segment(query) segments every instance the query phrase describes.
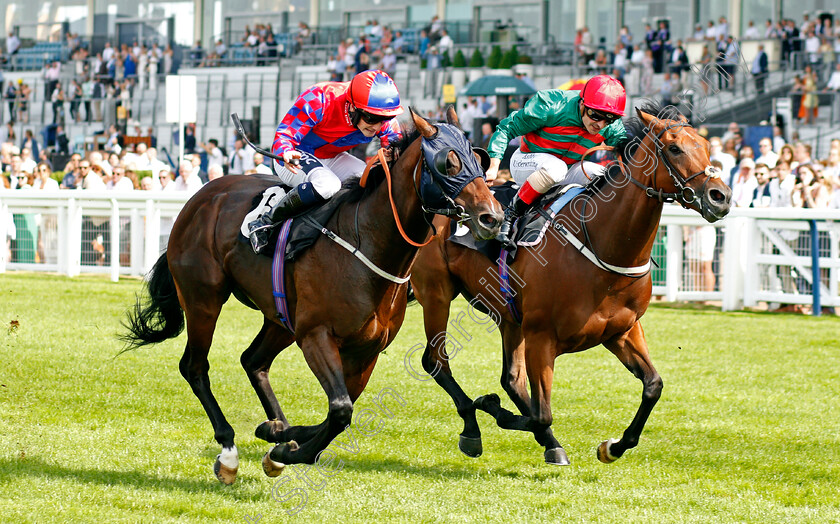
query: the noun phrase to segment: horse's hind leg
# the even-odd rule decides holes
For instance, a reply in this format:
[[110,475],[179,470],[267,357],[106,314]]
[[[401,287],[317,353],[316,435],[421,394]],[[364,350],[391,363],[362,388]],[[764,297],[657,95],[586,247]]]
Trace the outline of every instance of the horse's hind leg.
[[210,385],[208,355],[216,323],[224,300],[207,292],[201,292],[199,296],[182,297],[182,304],[190,304],[189,309],[185,308],[187,332],[187,342],[184,354],[179,365],[182,376],[186,379],[208,415],[214,430],[214,438],[223,448],[214,465],[214,472],[219,480],[226,484],[232,484],[235,480],[238,467],[238,452],[234,444],[234,430],[225,418],[219,405],[212,393]]
[[598,447],[597,456],[601,462],[610,463],[621,457],[626,450],[636,446],[650,413],[660,397],[663,384],[649,357],[647,344],[641,324],[637,321],[629,331],[617,338],[603,343],[643,384],[643,393],[641,403],[633,420],[619,441],[612,439],[605,441]]
[[279,325],[266,319],[258,335],[240,357],[240,361],[262,405],[268,419],[257,428],[257,437],[269,441],[274,434],[287,428],[289,424],[280,406],[269,380],[269,371],[272,363],[279,353],[289,346],[294,340],[294,335]]

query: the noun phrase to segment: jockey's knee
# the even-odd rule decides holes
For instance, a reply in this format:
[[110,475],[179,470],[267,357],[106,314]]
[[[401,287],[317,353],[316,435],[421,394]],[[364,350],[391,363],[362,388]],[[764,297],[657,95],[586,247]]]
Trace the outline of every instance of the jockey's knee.
[[341,186],[341,181],[336,175],[326,168],[317,168],[310,172],[309,181],[312,185],[315,191],[325,200],[330,198],[340,190]]
[[562,173],[558,173],[559,170],[550,170],[545,167],[541,167],[528,177],[527,181],[533,189],[542,194],[546,193],[549,189],[558,184],[561,183],[565,174],[565,169]]

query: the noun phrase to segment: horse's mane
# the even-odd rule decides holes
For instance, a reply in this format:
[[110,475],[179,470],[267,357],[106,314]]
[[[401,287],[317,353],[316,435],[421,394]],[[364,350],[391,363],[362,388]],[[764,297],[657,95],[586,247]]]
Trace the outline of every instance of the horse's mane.
[[[621,156],[625,160],[632,156],[644,138],[647,130],[646,125],[633,110],[633,116],[623,120],[627,134],[627,138],[616,147],[616,150]],[[651,115],[657,116],[662,119],[673,119],[678,120],[684,117],[674,105],[667,105],[663,106],[660,102],[652,99],[644,99],[637,105],[637,109]]]
[[[384,169],[379,165],[372,168],[368,176],[365,187],[360,186],[360,178],[352,177],[347,180],[343,183],[341,191],[334,196],[333,199],[335,205],[347,202],[351,203],[360,201],[370,194],[385,180],[384,173]],[[400,122],[401,138],[392,144],[393,149],[400,155],[420,136],[420,132],[415,127],[410,119]],[[393,167],[394,161],[389,166]]]
[[[645,137],[648,130],[645,123],[633,110],[631,116],[623,120],[626,133],[626,138],[615,147],[615,154],[620,155],[626,166],[628,159],[634,154]],[[645,113],[656,116],[661,119],[670,119],[679,120],[684,117],[674,105],[664,105],[653,99],[642,99],[636,108]],[[610,179],[620,176],[620,169],[616,166],[611,166],[604,177],[598,177],[589,184],[590,189],[597,191],[607,184]]]

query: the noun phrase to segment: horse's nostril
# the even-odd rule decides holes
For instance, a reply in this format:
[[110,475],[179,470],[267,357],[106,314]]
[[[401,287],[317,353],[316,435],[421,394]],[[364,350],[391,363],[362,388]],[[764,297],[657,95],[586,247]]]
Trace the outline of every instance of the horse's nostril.
[[709,192],[709,199],[715,203],[723,203],[726,201],[726,197],[722,191],[714,189]]
[[485,227],[489,229],[493,229],[500,226],[502,219],[498,217],[493,213],[484,213],[479,216],[479,222]]

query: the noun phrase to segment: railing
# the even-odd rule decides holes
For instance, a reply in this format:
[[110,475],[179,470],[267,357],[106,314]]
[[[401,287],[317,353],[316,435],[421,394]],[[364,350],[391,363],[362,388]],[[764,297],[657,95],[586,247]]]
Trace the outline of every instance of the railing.
[[[812,304],[815,275],[822,306],[840,306],[840,226],[840,210],[778,209],[736,209],[723,221],[710,225],[695,213],[676,206],[666,206],[654,248],[653,293],[670,301],[717,301],[726,310],[754,307],[759,303]],[[0,192],[0,238],[4,239],[0,253],[0,272],[8,270],[48,271],[74,276],[84,273],[106,273],[115,281],[121,275],[143,275],[150,269],[168,242],[169,230],[188,196],[179,193],[137,192],[116,196],[112,193],[67,190],[58,192],[12,191]]]
[[184,193],[138,192],[129,195],[79,190],[67,190],[55,192],[7,191],[0,195],[0,272],[9,269],[58,272],[71,276],[87,273],[107,273],[115,281],[122,275],[143,275],[150,269],[166,245],[172,224],[188,198]]

